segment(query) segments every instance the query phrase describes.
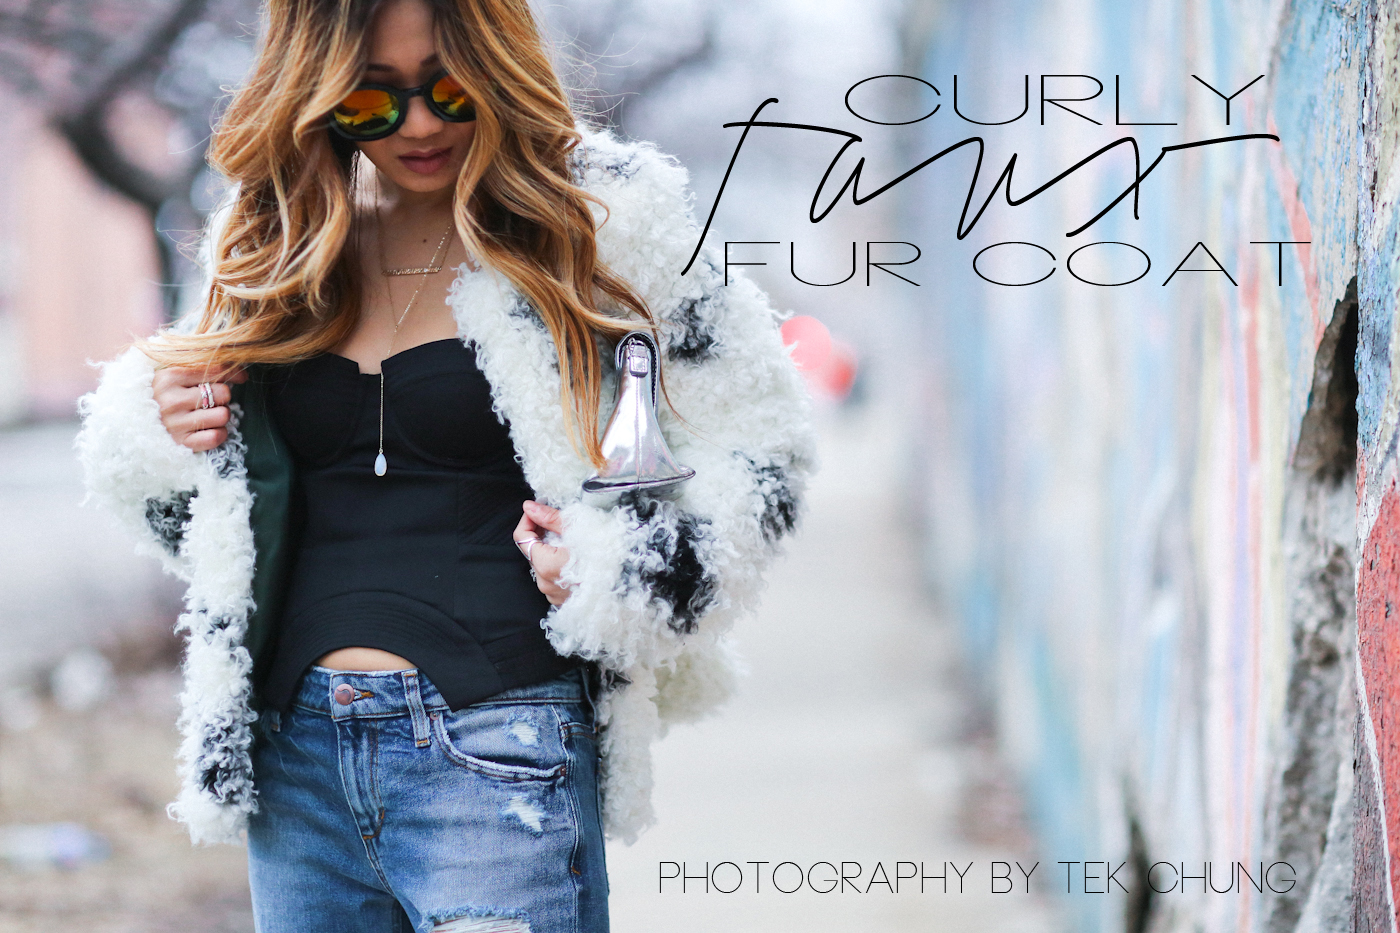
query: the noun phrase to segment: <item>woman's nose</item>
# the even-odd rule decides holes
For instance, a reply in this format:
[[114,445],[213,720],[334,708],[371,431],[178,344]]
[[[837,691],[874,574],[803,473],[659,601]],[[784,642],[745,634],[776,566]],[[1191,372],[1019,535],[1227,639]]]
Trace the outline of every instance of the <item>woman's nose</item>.
[[408,110],[404,123],[400,129],[400,133],[407,137],[417,138],[428,137],[439,131],[444,122],[429,108],[421,95],[416,95],[408,101]]

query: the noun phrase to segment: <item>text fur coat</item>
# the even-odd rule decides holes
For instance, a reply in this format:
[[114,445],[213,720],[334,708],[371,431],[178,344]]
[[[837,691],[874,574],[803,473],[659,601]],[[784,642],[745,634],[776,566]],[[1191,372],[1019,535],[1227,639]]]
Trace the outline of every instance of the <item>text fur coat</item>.
[[[604,132],[587,130],[574,163],[578,182],[609,207],[597,236],[600,259],[636,288],[658,320],[667,394],[681,420],[663,404],[660,423],[677,460],[697,470],[676,501],[602,510],[580,501],[580,486],[594,469],[567,441],[554,342],[514,285],[488,269],[459,268],[448,297],[462,341],[471,342],[536,499],[562,509],[569,560],[562,576],[572,595],[541,622],[556,650],[600,663],[605,687],[599,702],[605,829],[613,837],[630,841],[652,821],[650,743],[672,724],[695,719],[723,701],[731,690],[736,665],[726,636],[736,618],[756,606],[762,572],[793,523],[814,456],[808,402],[802,382],[780,340],[778,318],[757,286],[732,272],[727,286],[715,249],[705,247],[688,275],[680,276],[700,233],[687,205],[686,170],[648,144],[620,141]],[[169,809],[198,842],[236,842],[258,800],[249,756],[256,715],[246,634],[254,611],[253,580],[258,553],[251,520],[256,492],[250,483],[240,409],[233,412],[229,442],[204,455],[178,445],[165,430],[152,395],[153,362],[134,348],[103,367],[99,387],[79,402],[84,421],[77,445],[91,497],[136,530],[144,549],[189,584],[179,627],[188,633],[182,700],[181,793]],[[617,375],[606,357],[605,399],[611,398]]]

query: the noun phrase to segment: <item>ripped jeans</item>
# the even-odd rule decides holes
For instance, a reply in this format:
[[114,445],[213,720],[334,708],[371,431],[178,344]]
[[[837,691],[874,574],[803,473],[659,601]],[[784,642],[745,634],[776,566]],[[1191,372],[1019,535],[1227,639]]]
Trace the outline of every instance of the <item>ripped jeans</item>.
[[506,691],[453,713],[421,671],[347,672],[310,667],[288,714],[266,713],[252,755],[260,805],[248,828],[249,868],[257,933],[607,933],[607,885],[597,786],[598,762],[593,711],[582,672],[577,669],[551,681]]

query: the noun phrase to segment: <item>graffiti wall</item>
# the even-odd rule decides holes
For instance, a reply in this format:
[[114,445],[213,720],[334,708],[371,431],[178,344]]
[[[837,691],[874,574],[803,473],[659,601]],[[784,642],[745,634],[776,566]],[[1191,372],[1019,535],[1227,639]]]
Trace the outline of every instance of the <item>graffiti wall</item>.
[[[914,58],[936,113],[918,124],[907,155],[922,158],[978,136],[910,181],[907,237],[928,247],[936,271],[921,297],[923,506],[929,531],[927,569],[941,601],[961,621],[968,656],[998,717],[1001,742],[1028,795],[1045,857],[1083,930],[1394,930],[1400,829],[1400,614],[1400,493],[1397,489],[1396,323],[1400,12],[1388,2],[990,0],[936,7],[931,41]],[[1083,862],[1123,863],[1134,883],[1086,897]]]

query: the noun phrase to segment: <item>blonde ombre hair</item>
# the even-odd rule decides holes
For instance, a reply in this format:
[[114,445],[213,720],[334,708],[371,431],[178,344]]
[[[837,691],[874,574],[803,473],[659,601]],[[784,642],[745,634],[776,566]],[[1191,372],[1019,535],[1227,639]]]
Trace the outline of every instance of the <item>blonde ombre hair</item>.
[[[190,334],[165,333],[139,346],[160,365],[200,367],[294,362],[329,350],[346,340],[359,319],[360,296],[349,244],[354,225],[355,148],[326,129],[328,112],[359,84],[367,59],[370,27],[381,0],[269,0],[266,31],[249,78],[230,103],[210,145],[209,164],[238,186],[228,215],[211,242],[212,280],[198,324]],[[641,296],[598,260],[591,203],[603,203],[571,182],[568,155],[581,142],[567,98],[548,57],[526,0],[428,0],[434,11],[435,44],[442,64],[467,90],[478,114],[474,139],[456,184],[454,211],[457,232],[473,255],[511,280],[533,306],[553,337],[560,363],[561,393],[570,440],[597,466],[603,462],[596,430],[602,369],[596,337],[618,337],[637,325],[624,312],[652,321]],[[608,312],[599,303],[609,301],[624,313]]]

